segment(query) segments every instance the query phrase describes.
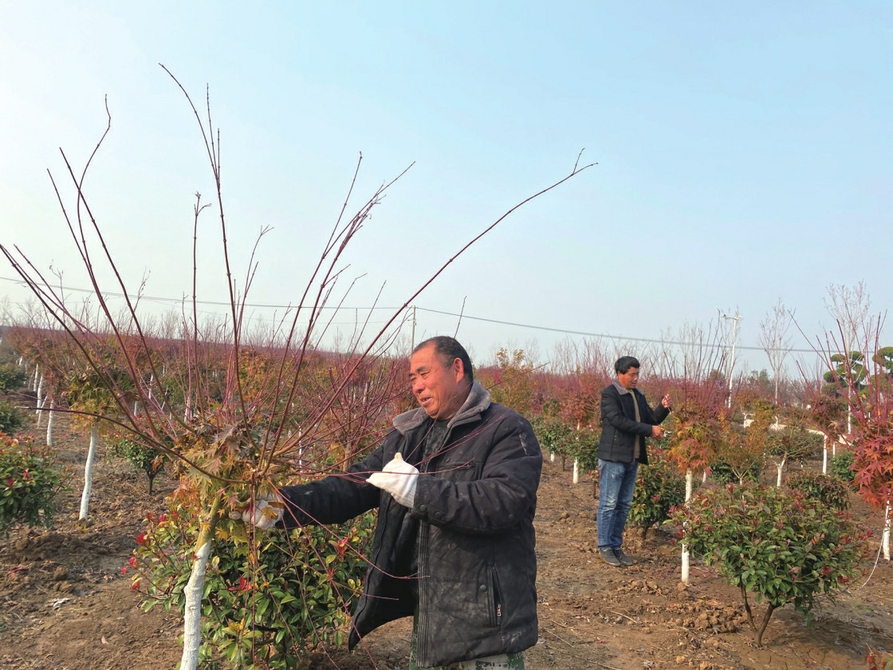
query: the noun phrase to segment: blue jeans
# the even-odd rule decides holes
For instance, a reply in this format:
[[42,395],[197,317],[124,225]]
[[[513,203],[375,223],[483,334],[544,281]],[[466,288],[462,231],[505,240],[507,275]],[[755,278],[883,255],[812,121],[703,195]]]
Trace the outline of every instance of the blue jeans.
[[597,512],[598,549],[608,548],[617,549],[622,545],[623,534],[633,497],[639,463],[635,459],[631,464],[598,460],[599,472],[599,504]]

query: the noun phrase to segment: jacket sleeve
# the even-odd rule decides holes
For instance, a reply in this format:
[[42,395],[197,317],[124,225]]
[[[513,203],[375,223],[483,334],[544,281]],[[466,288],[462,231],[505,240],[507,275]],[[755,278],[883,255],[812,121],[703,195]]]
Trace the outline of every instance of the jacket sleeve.
[[365,482],[370,473],[382,470],[384,454],[389,449],[393,451],[392,442],[400,436],[394,430],[378,448],[361,461],[350,466],[346,472],[330,475],[320,480],[302,485],[282,487],[279,492],[287,504],[280,527],[289,528],[312,524],[342,523],[378,506],[380,502],[381,490]]
[[652,432],[652,423],[638,422],[629,418],[624,414],[619,393],[613,386],[608,386],[602,391],[600,407],[602,423],[611,425],[619,432],[650,437]]
[[659,425],[668,417],[670,410],[666,408],[658,401],[658,405],[653,409],[649,408],[649,415],[650,413],[649,421],[654,425]]
[[536,495],[542,468],[542,456],[540,448],[530,424],[517,413],[508,412],[491,418],[487,421],[497,421],[488,450],[482,456],[480,476],[466,481],[457,481],[447,476],[419,476],[412,516],[452,531],[473,534],[495,534],[514,528],[535,510]]

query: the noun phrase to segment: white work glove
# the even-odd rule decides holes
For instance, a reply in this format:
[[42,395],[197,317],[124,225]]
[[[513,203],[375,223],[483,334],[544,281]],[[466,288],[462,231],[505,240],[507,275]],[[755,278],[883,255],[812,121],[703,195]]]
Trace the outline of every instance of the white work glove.
[[263,530],[267,530],[275,526],[277,522],[281,520],[283,516],[285,508],[284,500],[276,493],[262,496],[242,511],[241,518],[244,523],[253,525],[259,529]]
[[381,472],[376,472],[369,476],[366,482],[386,491],[400,504],[409,508],[413,507],[419,470],[404,460],[398,451],[391,462],[386,464]]

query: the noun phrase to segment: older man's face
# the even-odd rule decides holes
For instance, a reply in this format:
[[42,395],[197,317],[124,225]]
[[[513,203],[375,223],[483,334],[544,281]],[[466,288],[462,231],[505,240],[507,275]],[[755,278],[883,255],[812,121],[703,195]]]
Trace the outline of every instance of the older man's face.
[[419,404],[430,417],[440,420],[452,418],[461,407],[468,395],[469,386],[464,380],[464,369],[460,359],[454,359],[449,366],[445,366],[440,358],[435,352],[435,345],[432,343],[411,355],[409,378],[414,396]]
[[639,377],[639,368],[633,367],[630,367],[626,373],[618,373],[618,380],[623,387],[629,390],[636,388]]

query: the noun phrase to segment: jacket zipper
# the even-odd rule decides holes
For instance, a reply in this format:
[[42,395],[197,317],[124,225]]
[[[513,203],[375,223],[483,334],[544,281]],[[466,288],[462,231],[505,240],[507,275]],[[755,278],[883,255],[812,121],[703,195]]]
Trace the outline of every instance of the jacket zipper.
[[495,566],[489,566],[489,611],[490,625],[498,627],[501,623],[502,611],[502,607],[500,591],[498,581],[498,574]]

